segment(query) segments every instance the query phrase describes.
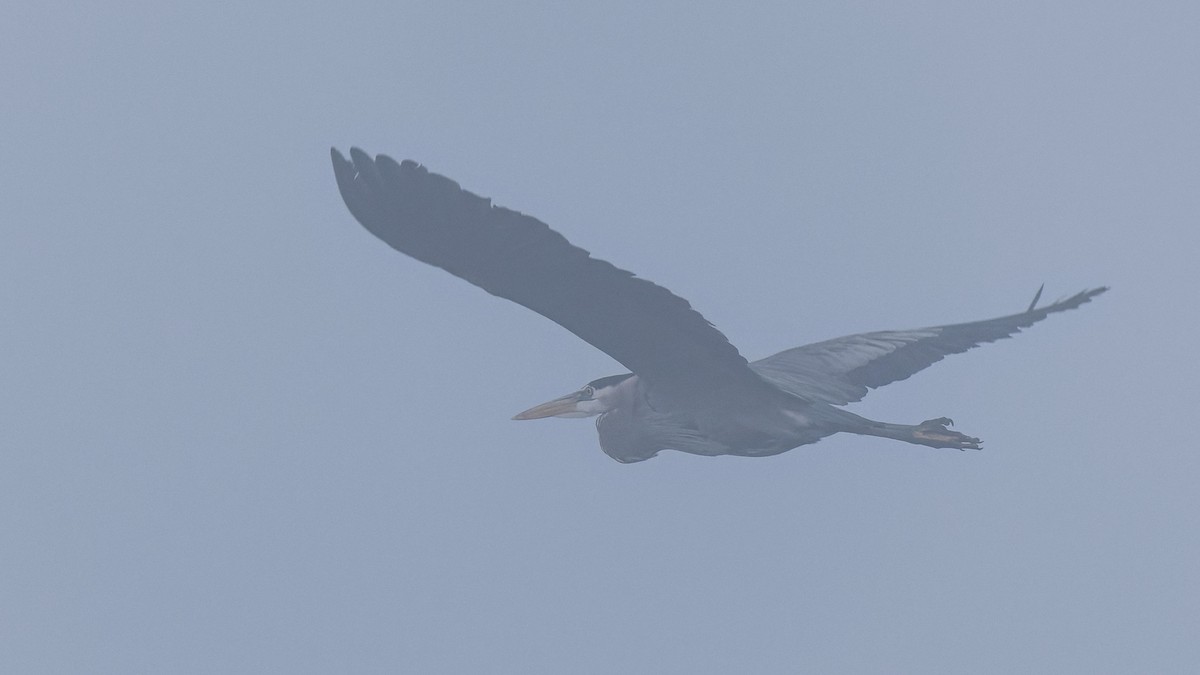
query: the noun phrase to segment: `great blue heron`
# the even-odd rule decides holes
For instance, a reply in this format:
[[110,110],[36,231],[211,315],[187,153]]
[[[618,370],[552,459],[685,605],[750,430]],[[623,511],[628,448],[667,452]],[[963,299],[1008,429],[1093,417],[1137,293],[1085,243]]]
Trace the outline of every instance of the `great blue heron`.
[[1025,312],[983,321],[918,329],[857,334],[790,349],[749,364],[728,339],[683,300],[666,289],[593,257],[535,218],[495,205],[412,161],[397,162],[382,154],[373,159],[355,147],[348,162],[335,148],[331,152],[339,190],[349,210],[362,225],[393,248],[549,318],[620,362],[632,372],[593,380],[579,390],[517,414],[515,419],[599,416],[596,422],[602,451],[621,463],[644,461],[666,448],[701,455],[771,456],[839,432],[878,436],[936,448],[979,449],[981,440],[949,429],[953,422],[943,417],[912,425],[876,422],[840,408],[865,396],[869,389],[902,380],[949,355],[1012,335],[1053,313],[1076,308],[1108,288],[1094,288],[1038,309],[1041,288]]

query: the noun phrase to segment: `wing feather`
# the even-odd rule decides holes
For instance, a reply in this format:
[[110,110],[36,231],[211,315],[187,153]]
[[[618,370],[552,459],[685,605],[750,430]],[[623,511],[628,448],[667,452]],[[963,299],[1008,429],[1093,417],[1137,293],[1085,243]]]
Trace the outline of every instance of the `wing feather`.
[[787,350],[752,363],[751,367],[765,379],[793,395],[840,405],[860,400],[872,389],[906,378],[951,354],[961,353],[979,345],[1009,337],[1054,313],[1074,309],[1106,291],[1107,286],[1088,290],[1039,309],[1035,308],[1041,289],[1026,312],[983,321],[909,330],[872,332],[846,336]]
[[331,153],[339,190],[352,215],[367,229],[398,251],[447,271],[491,293],[538,312],[616,359],[672,401],[681,401],[699,394],[737,399],[752,394],[777,395],[777,391],[755,374],[735,347],[684,300],[664,288],[592,256],[534,217],[493,205],[489,200],[462,189],[458,184],[409,160],[399,163],[382,154],[373,159],[355,147],[348,162],[335,148]]

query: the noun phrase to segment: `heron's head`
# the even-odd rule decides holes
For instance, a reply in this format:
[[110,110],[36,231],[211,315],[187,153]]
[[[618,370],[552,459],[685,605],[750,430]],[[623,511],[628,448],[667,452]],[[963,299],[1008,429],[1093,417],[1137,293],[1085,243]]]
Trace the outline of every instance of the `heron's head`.
[[616,407],[620,396],[619,386],[626,383],[633,374],[624,374],[597,379],[576,391],[536,406],[514,416],[515,421],[550,417],[573,418],[588,417],[604,413]]

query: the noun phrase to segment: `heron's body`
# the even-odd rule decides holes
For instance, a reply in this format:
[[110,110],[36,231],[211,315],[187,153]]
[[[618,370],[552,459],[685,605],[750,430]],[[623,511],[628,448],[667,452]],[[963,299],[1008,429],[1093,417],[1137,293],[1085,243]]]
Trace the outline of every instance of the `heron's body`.
[[1108,289],[1097,287],[1039,309],[1040,290],[1027,311],[989,320],[919,329],[858,334],[794,348],[751,363],[685,301],[665,289],[594,258],[536,219],[496,206],[410,161],[397,163],[382,154],[374,159],[352,148],[352,162],[331,151],[339,188],[350,211],[366,228],[399,251],[446,270],[490,292],[523,305],[556,322],[627,366],[632,373],[602,378],[577,391],[518,414],[517,419],[596,416],[602,450],[620,462],[642,461],[667,448],[700,455],[771,456],[842,431],[882,437],[938,448],[979,448],[980,440],[948,429],[951,420],[939,417],[914,426],[876,422],[842,409],[872,389],[907,377],[948,355],[1012,335],[1053,313],[1075,308]]
[[816,441],[839,430],[853,428],[859,417],[824,403],[808,403],[794,397],[781,399],[780,405],[750,410],[739,416],[737,424],[710,425],[685,410],[671,409],[657,410],[652,402],[652,387],[645,384],[634,374],[617,385],[601,391],[598,397],[602,404],[596,423],[602,449],[616,460],[625,463],[649,459],[663,449],[673,449],[694,454],[711,456],[722,455],[768,456]]

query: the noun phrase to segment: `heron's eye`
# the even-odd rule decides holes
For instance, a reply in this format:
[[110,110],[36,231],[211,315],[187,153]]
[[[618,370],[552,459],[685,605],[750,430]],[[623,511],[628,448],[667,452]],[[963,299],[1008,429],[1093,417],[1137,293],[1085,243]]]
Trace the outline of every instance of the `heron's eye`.
[[585,387],[582,391],[582,398],[586,400],[592,398],[594,394],[594,388],[590,385]]

